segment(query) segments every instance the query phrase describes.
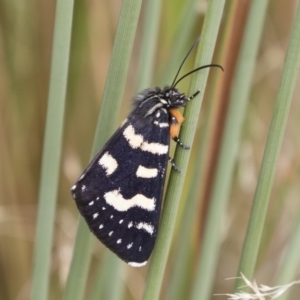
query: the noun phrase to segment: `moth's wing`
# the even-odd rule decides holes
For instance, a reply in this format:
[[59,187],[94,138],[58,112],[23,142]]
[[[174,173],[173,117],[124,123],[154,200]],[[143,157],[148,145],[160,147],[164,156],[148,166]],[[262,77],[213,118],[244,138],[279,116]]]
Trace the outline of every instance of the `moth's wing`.
[[120,127],[91,163],[75,185],[70,189],[80,212],[83,216],[92,232],[111,250],[125,261],[134,266],[141,266],[146,263],[154,247],[160,214],[166,168],[168,159],[169,141],[169,133],[168,114],[165,110],[157,117],[153,117],[150,122],[144,123],[132,114],[121,128]]

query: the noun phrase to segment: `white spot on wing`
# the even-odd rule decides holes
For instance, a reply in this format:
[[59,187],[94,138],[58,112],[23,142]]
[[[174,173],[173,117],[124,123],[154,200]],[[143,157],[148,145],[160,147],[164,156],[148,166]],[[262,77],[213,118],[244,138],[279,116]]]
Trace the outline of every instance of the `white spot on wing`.
[[135,227],[138,229],[142,229],[146,231],[151,235],[152,235],[154,231],[154,227],[150,224],[141,222],[142,223],[138,223]]
[[103,156],[100,158],[99,163],[105,170],[106,168],[106,174],[107,176],[110,175],[117,169],[118,165],[117,161],[113,158],[113,156],[108,153],[110,152],[105,152]]
[[110,218],[111,220],[113,217],[113,215],[111,215]]
[[139,148],[144,151],[150,152],[154,154],[158,154],[159,155],[168,153],[168,145],[164,145],[159,143],[149,143],[143,140],[143,136],[139,134],[136,134],[133,125],[128,125],[130,126],[127,126],[123,133],[124,136],[128,142],[130,146],[134,149]]
[[131,243],[127,245],[127,249],[130,249],[132,247],[133,243]]
[[169,127],[169,123],[161,123],[157,121],[153,121],[155,122],[153,123],[161,128]]
[[72,186],[71,191],[74,191],[76,188],[76,184]]
[[97,218],[99,214],[98,213],[94,213],[96,214],[93,214],[93,219],[96,219]]
[[131,228],[133,226],[133,222],[129,222],[128,224],[128,228]]
[[130,125],[124,130],[123,134],[126,139],[131,147],[134,149],[140,147],[143,142],[143,138],[142,135],[136,134],[135,135],[135,131],[132,125]]
[[153,153],[154,154],[159,154],[157,155],[166,154],[168,153],[168,145],[164,145],[159,143],[150,143],[144,142],[141,146],[141,150]]
[[133,267],[141,267],[147,264],[147,261],[141,263],[133,262],[128,262],[128,266],[129,265]]
[[114,207],[116,210],[121,211],[126,211],[131,208],[137,206],[149,211],[153,211],[155,208],[155,198],[148,198],[141,194],[137,194],[133,197],[130,199],[124,199],[122,195],[119,191],[120,190],[114,190],[104,194],[104,198],[106,201],[106,203]]
[[83,173],[79,179],[80,180],[81,180],[85,177],[85,173]]
[[139,248],[139,251],[143,250],[142,249],[141,245]]
[[86,190],[86,186],[84,185],[82,185],[81,190],[84,191]]
[[137,170],[136,172],[136,176],[138,177],[145,178],[152,178],[156,177],[158,173],[158,169],[154,168],[147,168],[140,165]]
[[114,233],[113,232],[114,231],[109,232],[109,236],[110,236]]
[[119,221],[119,224],[123,223],[123,219]]
[[89,206],[92,206],[94,203],[94,201],[91,201],[89,204]]
[[99,229],[102,229],[104,226],[102,223],[99,227]]
[[117,242],[119,244],[123,241],[120,239],[118,239]]

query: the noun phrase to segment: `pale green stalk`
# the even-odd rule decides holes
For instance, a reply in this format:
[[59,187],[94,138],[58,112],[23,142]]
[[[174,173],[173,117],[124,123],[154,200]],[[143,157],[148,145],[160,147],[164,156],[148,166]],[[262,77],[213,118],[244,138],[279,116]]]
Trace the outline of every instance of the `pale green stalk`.
[[[291,103],[300,64],[300,4],[298,6],[294,22],[290,41],[286,57],[280,85],[275,104],[274,111],[267,141],[254,198],[251,214],[246,237],[243,248],[238,274],[242,273],[250,280],[253,278],[256,262],[268,205],[272,186],[276,169],[278,157],[280,152],[283,137]],[[238,291],[238,287],[243,285],[241,279],[236,279],[236,291]]]
[[[125,286],[119,282],[123,279],[126,263],[120,263],[120,260],[116,258],[114,253],[110,251],[104,251],[106,252],[102,255],[101,264],[99,264],[97,273],[94,279],[93,285],[92,286],[89,300],[97,300],[101,299],[110,300],[115,300],[122,299],[123,294]],[[116,274],[121,277],[116,280],[120,283],[114,285],[112,281],[118,276]]]
[[[100,114],[98,120],[96,132],[91,156],[93,157],[96,153],[104,144],[112,134],[116,127],[121,105],[122,98],[130,59],[135,34],[142,0],[123,0],[111,61],[104,92]],[[83,218],[80,218],[73,256],[71,266],[64,296],[64,300],[76,300],[83,299],[86,282],[91,258],[92,242],[93,242],[92,235],[87,228]],[[115,274],[111,281],[111,289],[115,289],[120,284],[120,280]],[[119,259],[115,257],[112,259]]]
[[143,25],[142,41],[141,46],[141,50],[139,60],[139,64],[137,80],[137,91],[140,91],[151,86],[152,85],[154,66],[155,68],[154,60],[157,42],[158,42],[158,37],[160,21],[160,17],[162,2],[161,0],[152,0],[145,2],[145,13]]
[[62,142],[65,104],[70,48],[73,13],[73,0],[58,0],[56,8],[52,58],[46,123],[43,152],[40,187],[39,192],[36,232],[34,255],[32,285],[30,299],[35,300],[42,300],[48,298],[48,292],[53,232],[55,221],[55,212],[60,166]]
[[[220,77],[226,76],[226,68],[225,73],[218,76],[214,77],[210,85],[209,90],[206,90],[205,99],[208,99],[208,106],[204,116],[203,128],[201,134],[200,146],[195,156],[195,160],[193,164],[193,172],[191,176],[191,184],[188,188],[188,193],[185,202],[185,207],[178,228],[178,233],[174,246],[176,250],[171,268],[170,277],[170,284],[167,290],[166,299],[180,300],[190,294],[190,285],[192,281],[194,265],[193,254],[193,244],[194,230],[199,223],[198,221],[200,208],[199,201],[199,195],[201,195],[207,181],[205,177],[206,176],[207,160],[209,159],[210,141],[213,131],[214,119],[217,106],[219,104],[217,100],[220,93],[219,89]],[[227,13],[224,17],[223,22],[224,31],[218,44],[218,57],[214,57],[214,63],[219,63],[224,61],[226,53],[226,40],[231,29],[232,29],[231,22],[235,12],[236,2],[230,2],[227,9]]]
[[[284,258],[278,272],[278,277],[276,285],[280,286],[281,285],[288,284],[294,280],[299,278],[299,271],[298,273],[299,267],[300,257],[299,253],[300,245],[300,217],[298,213],[298,223],[295,229],[287,247],[287,251],[285,253]],[[279,296],[278,300],[287,300],[290,292],[290,289],[280,297]],[[296,278],[294,277],[296,273]]]
[[220,247],[221,226],[223,217],[226,212],[226,208],[229,196],[233,171],[236,159],[242,125],[244,120],[252,77],[264,20],[268,0],[253,0],[251,6],[249,15],[246,26],[240,54],[238,61],[236,73],[234,78],[231,96],[220,153],[217,166],[215,179],[213,186],[204,233],[201,252],[195,278],[192,295],[193,300],[201,299],[206,300],[211,298],[211,294]]
[[175,33],[172,43],[172,47],[170,53],[168,53],[168,58],[167,63],[164,67],[164,71],[160,77],[159,82],[164,85],[168,84],[170,85],[176,73],[181,61],[185,54],[187,46],[189,43],[191,35],[196,23],[199,16],[195,8],[197,4],[198,0],[186,0],[185,3],[185,8],[183,13],[180,19],[177,26],[178,28]]
[[[190,152],[177,147],[175,157],[176,164],[181,168],[182,174],[172,171],[170,177],[165,199],[159,231],[148,274],[146,287],[143,300],[153,300],[158,299],[170,246],[181,194],[183,186],[183,181],[186,170]],[[196,57],[195,66],[200,66],[211,62],[216,40],[223,11],[224,1],[210,1],[208,7],[207,13],[203,27],[201,38]],[[208,74],[208,70],[204,70],[195,76],[193,76],[190,89],[190,94],[192,94],[199,88],[202,92],[199,97],[190,103],[187,107],[185,113],[185,124],[181,131],[180,137],[186,144],[191,145],[194,137],[197,121],[199,114]]]

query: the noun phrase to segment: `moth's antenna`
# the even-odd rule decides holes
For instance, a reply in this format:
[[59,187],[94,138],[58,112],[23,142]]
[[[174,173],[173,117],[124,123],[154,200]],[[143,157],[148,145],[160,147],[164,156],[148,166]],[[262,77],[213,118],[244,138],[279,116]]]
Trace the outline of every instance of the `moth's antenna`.
[[193,44],[186,55],[181,64],[178,70],[171,86],[171,87],[175,87],[174,83],[175,83],[181,69],[184,63],[197,43],[198,43],[200,39],[200,35],[194,42]]
[[173,82],[172,87],[175,87],[181,80],[190,75],[202,69],[210,67],[217,67],[221,69],[223,70],[221,71],[224,71],[223,67],[221,65],[217,64],[207,64],[209,65],[205,65],[197,68],[187,73],[180,78],[175,82],[175,85]]

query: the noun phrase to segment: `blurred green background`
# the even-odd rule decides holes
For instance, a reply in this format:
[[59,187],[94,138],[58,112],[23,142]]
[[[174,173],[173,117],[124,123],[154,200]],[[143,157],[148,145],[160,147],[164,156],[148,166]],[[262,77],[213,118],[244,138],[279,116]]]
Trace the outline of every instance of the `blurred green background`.
[[[1,0],[0,6],[0,221],[0,299],[29,299],[31,279],[41,165],[49,83],[55,8],[55,1],[29,1]],[[78,221],[78,213],[69,191],[88,162],[107,74],[121,6],[121,0],[75,1],[63,141],[61,167],[54,230],[50,275],[49,299],[61,299],[69,271]],[[288,44],[297,1],[271,0],[268,5],[244,124],[233,177],[229,204],[222,220],[221,250],[215,275],[212,294],[228,293],[233,289],[234,281],[225,279],[236,276],[261,162],[279,85]],[[201,142],[204,121],[210,108],[212,125],[208,144],[204,180],[198,184],[203,187],[199,196],[199,208],[197,222],[193,228],[193,256],[188,269],[192,271],[197,252],[201,244],[203,228],[216,167],[236,64],[251,1],[241,0],[230,0],[226,3],[213,62],[224,66],[225,73],[215,71],[209,79],[195,139],[195,150]],[[274,286],[289,239],[299,219],[300,188],[299,181],[300,144],[299,127],[300,104],[299,99],[300,85],[298,79],[279,158],[255,274],[256,282]],[[159,31],[155,53],[152,85],[170,84],[181,61],[170,61],[176,47],[180,47],[179,57],[183,58],[192,43],[200,33],[207,7],[207,1],[164,0],[162,4],[159,21]],[[130,110],[130,100],[137,92],[138,80],[137,71],[142,40],[144,35],[143,20],[146,14],[146,1],[143,1],[119,121],[125,118]],[[142,299],[148,268],[138,269],[127,268],[121,278],[125,285],[123,299]],[[177,45],[177,34],[189,20],[185,16],[187,3],[192,3],[193,10],[188,15],[194,20],[184,38],[185,44]],[[172,247],[162,289],[161,299],[165,299],[178,241]],[[192,151],[183,194],[188,194],[196,152]],[[100,263],[103,256],[103,246],[96,242],[93,253],[93,261]],[[183,68],[182,75],[193,67],[193,53]],[[289,299],[298,299],[300,288],[295,286]],[[187,94],[189,79],[180,83],[180,89]],[[89,276],[88,287],[91,283],[96,271],[93,263]],[[178,219],[183,215],[182,203]],[[181,228],[177,224],[176,233]],[[294,277],[299,279],[299,271]]]

